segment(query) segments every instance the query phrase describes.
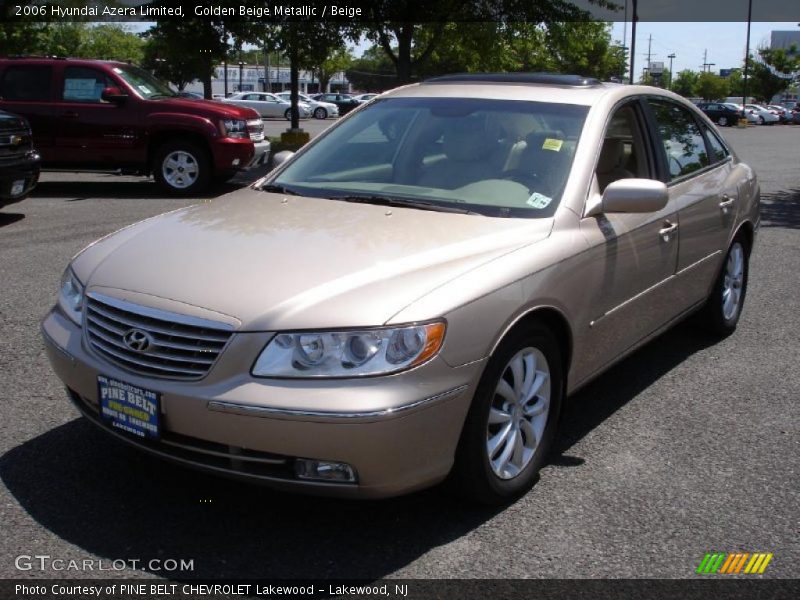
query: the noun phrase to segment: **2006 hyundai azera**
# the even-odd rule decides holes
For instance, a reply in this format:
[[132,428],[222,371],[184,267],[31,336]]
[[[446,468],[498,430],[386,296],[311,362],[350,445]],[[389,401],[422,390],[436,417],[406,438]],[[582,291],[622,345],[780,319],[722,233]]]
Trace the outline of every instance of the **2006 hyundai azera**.
[[759,188],[753,171],[739,160],[702,113],[680,97],[657,88],[606,84],[576,76],[491,74],[442,77],[387,93],[354,111],[248,189],[137,223],[98,241],[76,255],[65,272],[57,305],[42,323],[51,364],[82,414],[109,432],[139,448],[184,464],[292,490],[356,497],[396,496],[449,478],[467,495],[490,503],[510,500],[530,488],[554,437],[563,398],[681,318],[699,311],[698,323],[723,336],[735,330],[745,296],[749,257],[759,220]]

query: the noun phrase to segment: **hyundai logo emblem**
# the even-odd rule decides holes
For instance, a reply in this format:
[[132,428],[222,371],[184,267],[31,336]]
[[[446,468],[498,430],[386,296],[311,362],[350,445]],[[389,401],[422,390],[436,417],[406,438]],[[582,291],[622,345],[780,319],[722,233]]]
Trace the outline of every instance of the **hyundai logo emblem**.
[[148,351],[153,344],[153,338],[146,332],[139,329],[131,329],[123,335],[123,340],[127,347],[132,350],[137,352],[144,353]]

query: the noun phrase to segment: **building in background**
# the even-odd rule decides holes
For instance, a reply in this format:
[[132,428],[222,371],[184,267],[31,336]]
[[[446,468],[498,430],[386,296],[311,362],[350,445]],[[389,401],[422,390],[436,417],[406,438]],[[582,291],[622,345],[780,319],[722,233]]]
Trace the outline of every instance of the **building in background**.
[[771,39],[770,48],[774,50],[781,49],[790,51],[794,45],[796,54],[800,54],[800,30],[794,31],[788,30],[786,31],[771,31]]
[[[229,63],[227,67],[227,93],[234,93],[240,91],[265,91],[278,92],[290,89],[290,70],[288,66],[269,66],[268,73],[263,65],[240,65],[236,63]],[[299,92],[304,93],[312,93],[336,91],[350,92],[350,84],[343,72],[336,73],[329,82],[326,90],[320,90],[319,82],[310,71],[300,70],[299,75]],[[215,70],[215,74],[212,80],[212,95],[225,95],[225,66],[219,65]],[[203,87],[201,82],[197,80],[186,86],[186,91],[203,93]]]

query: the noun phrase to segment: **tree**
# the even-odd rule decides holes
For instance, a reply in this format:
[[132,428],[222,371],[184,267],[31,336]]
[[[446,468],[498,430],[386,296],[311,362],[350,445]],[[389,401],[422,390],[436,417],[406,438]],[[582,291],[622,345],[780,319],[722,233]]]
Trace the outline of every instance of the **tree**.
[[729,88],[727,80],[715,74],[708,72],[703,72],[698,78],[694,89],[696,94],[708,101],[717,100],[728,96]]
[[134,64],[140,64],[143,57],[144,40],[140,36],[132,32],[123,24],[99,24],[87,29],[82,51],[85,56],[93,58],[130,62]]
[[[144,48],[143,66],[151,71],[157,76],[173,83],[180,89],[193,80],[198,79],[203,82],[205,98],[210,99],[212,95],[212,87],[211,82],[215,66],[225,58],[228,50],[227,35],[224,24],[218,21],[196,18],[178,20],[165,20],[159,22],[145,33],[147,41]],[[186,40],[192,40],[192,49],[186,48]]]
[[783,49],[773,49],[762,47],[758,49],[758,59],[750,58],[750,74],[752,86],[748,85],[748,93],[765,102],[770,102],[774,96],[784,91],[792,82],[792,74],[800,70],[800,55],[795,44],[789,50]]
[[[375,0],[369,4],[368,23],[362,31],[369,40],[380,46],[393,65],[396,73],[396,84],[402,84],[410,82],[436,50],[445,47],[443,40],[446,36],[445,21],[456,22],[465,21],[497,23],[507,27],[506,31],[513,32],[518,24],[527,25],[529,30],[538,24],[566,23],[590,19],[590,14],[577,8],[572,3],[559,0],[538,0],[534,2],[521,2],[517,0],[495,0],[491,2],[465,3],[458,0],[439,0],[435,2],[422,2],[418,0]],[[608,5],[607,0],[588,0],[597,5]]]
[[358,89],[373,92],[381,92],[391,88],[395,85],[396,75],[393,64],[379,46],[375,45],[365,51],[361,57],[353,60],[350,67],[346,72],[347,79]]
[[351,66],[353,59],[351,52],[346,48],[338,48],[317,66],[315,70],[319,83],[320,91],[325,91],[331,78],[337,73],[345,71]]
[[691,97],[695,95],[695,87],[700,74],[690,70],[683,70],[678,72],[672,86],[672,91],[686,97]]

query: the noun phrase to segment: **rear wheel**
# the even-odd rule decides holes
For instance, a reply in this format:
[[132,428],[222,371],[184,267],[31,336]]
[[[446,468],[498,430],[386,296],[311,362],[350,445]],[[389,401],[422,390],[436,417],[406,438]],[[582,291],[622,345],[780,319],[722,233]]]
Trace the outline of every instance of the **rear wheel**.
[[327,110],[323,107],[319,107],[314,110],[314,117],[317,119],[326,119],[328,116]]
[[763,125],[765,124],[765,120],[763,116],[759,116],[758,119],[760,124]]
[[173,195],[191,195],[206,189],[211,180],[211,163],[206,150],[198,145],[188,141],[177,140],[168,142],[159,147],[155,154],[153,169],[154,178],[159,185],[169,193]]
[[743,236],[739,235],[732,242],[712,291],[700,315],[704,327],[717,335],[726,336],[732,334],[736,329],[741,313],[746,294],[749,268],[749,249]]
[[287,120],[291,120],[292,117],[291,108],[287,108],[284,114],[285,119]]
[[718,119],[718,124],[723,127],[728,125],[729,123],[727,117],[723,116]]
[[545,460],[556,430],[563,393],[562,363],[557,340],[550,330],[537,322],[511,333],[492,356],[480,382],[462,432],[451,480],[461,493],[473,499],[490,504],[501,504],[514,499],[532,487]]

